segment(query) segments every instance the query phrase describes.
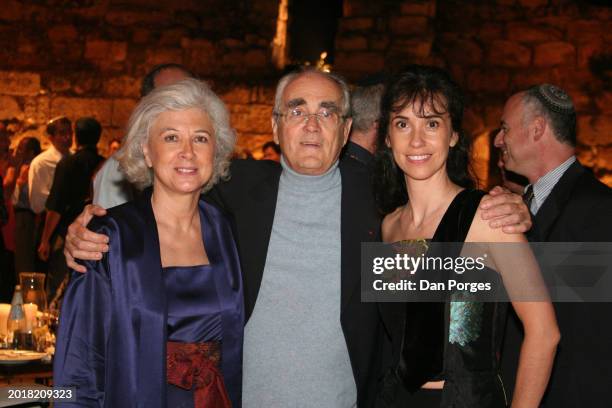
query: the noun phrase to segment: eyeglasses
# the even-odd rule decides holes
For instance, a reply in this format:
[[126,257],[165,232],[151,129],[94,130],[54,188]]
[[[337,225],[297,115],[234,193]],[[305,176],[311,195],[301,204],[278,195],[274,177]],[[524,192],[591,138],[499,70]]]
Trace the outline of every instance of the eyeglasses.
[[310,117],[314,116],[317,122],[321,125],[327,127],[332,127],[337,125],[341,119],[345,119],[345,116],[340,116],[336,110],[329,108],[321,108],[315,113],[308,113],[303,107],[297,107],[290,109],[285,113],[276,113],[277,116],[283,117],[287,124],[294,125],[307,123]]

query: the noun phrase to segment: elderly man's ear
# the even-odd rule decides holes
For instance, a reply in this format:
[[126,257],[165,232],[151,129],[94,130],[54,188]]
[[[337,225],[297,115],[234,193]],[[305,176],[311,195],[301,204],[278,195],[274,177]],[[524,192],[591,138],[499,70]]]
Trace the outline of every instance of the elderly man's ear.
[[344,126],[343,133],[344,131],[343,138],[343,146],[347,143],[352,125],[352,118],[349,118],[344,121]]
[[537,142],[541,140],[545,132],[547,124],[546,119],[541,116],[536,116],[532,121],[530,125],[530,130],[531,136],[534,142]]
[[275,116],[272,116],[271,121],[271,125],[273,133],[273,141],[278,145],[280,145],[280,142],[278,136],[278,124]]

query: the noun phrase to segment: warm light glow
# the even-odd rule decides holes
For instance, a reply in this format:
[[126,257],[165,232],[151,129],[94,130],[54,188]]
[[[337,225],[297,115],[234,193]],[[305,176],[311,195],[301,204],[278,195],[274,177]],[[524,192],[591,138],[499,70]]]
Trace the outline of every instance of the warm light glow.
[[489,173],[488,169],[491,156],[489,141],[489,131],[485,131],[475,136],[473,141],[472,152],[472,167],[478,182],[478,188],[487,188],[489,180]]
[[331,64],[326,63],[325,60],[326,59],[328,55],[326,51],[323,51],[320,55],[320,59],[317,61],[316,68],[321,71],[326,72],[331,72],[331,68],[332,68]]
[[287,32],[288,10],[288,0],[281,0],[279,4],[279,9],[277,21],[276,35],[272,43],[272,59],[275,66],[279,69],[283,69],[287,62]]

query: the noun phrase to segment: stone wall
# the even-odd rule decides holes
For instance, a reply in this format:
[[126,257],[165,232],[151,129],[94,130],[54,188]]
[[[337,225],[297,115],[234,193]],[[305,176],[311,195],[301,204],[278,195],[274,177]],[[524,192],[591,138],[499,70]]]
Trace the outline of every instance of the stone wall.
[[[137,101],[140,79],[153,65],[163,62],[180,62],[209,81],[229,105],[234,126],[238,131],[240,148],[247,148],[257,154],[262,143],[270,139],[270,116],[274,85],[280,73],[272,64],[270,44],[275,34],[279,2],[271,0],[184,0],[175,2],[143,0],[3,0],[0,16],[0,120],[19,130],[19,135],[31,133],[42,135],[42,125],[56,114],[67,114],[72,118],[87,114],[96,116],[104,125],[104,139],[120,136],[131,109]],[[558,84],[570,92],[579,110],[579,158],[612,186],[612,51],[612,8],[567,0],[493,0],[471,1],[443,0],[344,0],[344,11],[337,34],[334,70],[353,80],[381,71],[392,71],[410,63],[436,64],[447,67],[466,90],[470,99],[465,121],[467,129],[475,138],[477,172],[486,184],[491,153],[489,132],[498,126],[503,103],[510,94],[531,84],[545,81]]]
[[366,0],[345,0],[345,14],[337,40],[337,68],[355,79],[376,71],[391,71],[409,63],[431,63],[447,67],[467,92],[469,100],[466,115],[466,128],[475,138],[477,172],[486,184],[488,162],[492,155],[489,133],[497,127],[505,99],[514,92],[536,83],[549,82],[561,86],[570,93],[577,107],[579,118],[579,159],[593,169],[600,178],[612,186],[612,32],[612,8],[592,5],[587,2],[552,0],[508,0],[484,1],[429,0],[373,2]]
[[271,96],[277,73],[272,67],[269,44],[274,36],[278,6],[274,1],[181,0],[177,2],[140,0],[3,0],[0,15],[0,120],[18,131],[18,138],[27,134],[34,134],[44,138],[44,125],[49,118],[63,114],[75,119],[83,115],[93,115],[103,124],[104,131],[100,149],[106,149],[108,139],[121,136],[129,115],[139,96],[140,80],[151,67],[159,63],[172,62],[184,64],[196,74],[209,81],[227,103],[242,146],[255,150],[270,137]]

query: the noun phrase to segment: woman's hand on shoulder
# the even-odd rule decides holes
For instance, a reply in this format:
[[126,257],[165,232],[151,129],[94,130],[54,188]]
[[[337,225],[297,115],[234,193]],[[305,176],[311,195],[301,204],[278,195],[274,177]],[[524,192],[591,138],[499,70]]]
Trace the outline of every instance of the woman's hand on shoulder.
[[76,259],[87,260],[98,260],[102,258],[102,252],[108,252],[108,238],[106,235],[95,233],[86,228],[88,224],[94,216],[102,216],[106,214],[106,210],[100,206],[94,205],[88,205],[69,227],[66,237],[64,252],[66,258],[67,266],[78,272],[86,273],[86,268],[76,262]]

